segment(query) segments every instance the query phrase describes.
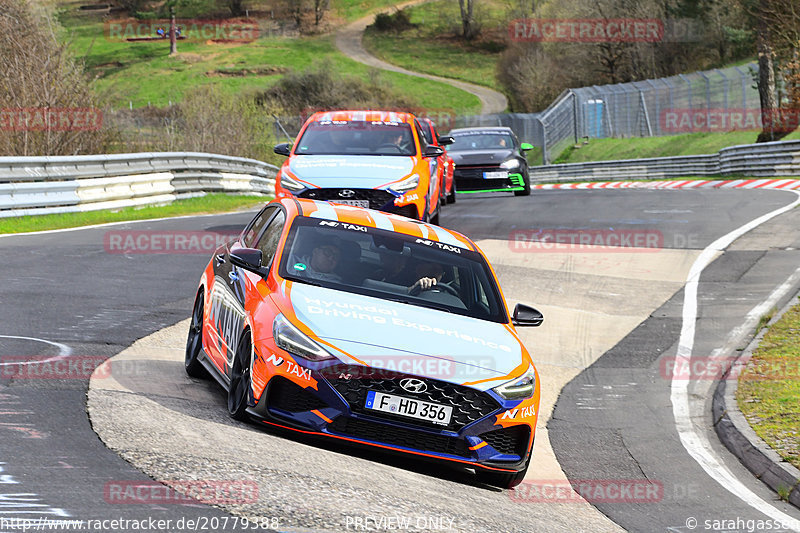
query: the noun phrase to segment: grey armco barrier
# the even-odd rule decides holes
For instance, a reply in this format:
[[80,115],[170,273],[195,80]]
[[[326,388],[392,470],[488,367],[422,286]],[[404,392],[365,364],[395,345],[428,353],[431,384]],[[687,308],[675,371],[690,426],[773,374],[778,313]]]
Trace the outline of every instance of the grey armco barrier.
[[532,182],[598,181],[664,179],[684,177],[725,177],[738,176],[755,177],[800,176],[800,141],[780,141],[768,143],[734,146],[722,149],[717,154],[624,160],[602,161],[538,166],[529,168]]
[[204,153],[181,152],[74,156],[0,157],[0,217],[82,211],[161,203],[210,192],[221,192],[259,194],[273,194],[277,167],[257,160]]

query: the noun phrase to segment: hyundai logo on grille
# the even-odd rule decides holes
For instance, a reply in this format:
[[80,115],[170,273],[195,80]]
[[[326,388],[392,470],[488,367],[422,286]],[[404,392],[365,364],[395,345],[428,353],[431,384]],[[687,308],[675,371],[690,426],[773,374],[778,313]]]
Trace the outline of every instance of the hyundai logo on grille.
[[400,381],[400,386],[404,389],[409,392],[416,393],[422,393],[427,390],[427,386],[424,381],[418,379],[410,378],[406,378]]
[[355,191],[348,189],[343,189],[338,192],[338,195],[343,198],[352,198],[356,195]]

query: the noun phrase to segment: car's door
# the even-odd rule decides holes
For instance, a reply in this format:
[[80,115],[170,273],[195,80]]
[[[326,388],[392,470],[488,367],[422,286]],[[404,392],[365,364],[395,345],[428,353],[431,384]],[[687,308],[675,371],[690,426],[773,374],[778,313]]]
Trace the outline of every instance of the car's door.
[[[432,214],[436,207],[438,201],[439,193],[438,166],[438,158],[432,157],[427,158],[428,168],[427,199],[426,203],[428,214]],[[420,145],[420,157],[422,157],[427,148],[428,144],[419,122],[415,119],[415,126]]]
[[240,268],[233,266],[230,260],[230,251],[238,247],[255,245],[259,237],[279,210],[276,206],[268,206],[263,209],[247,226],[240,237],[219,247],[212,258],[214,275],[209,291],[210,297],[210,305],[209,320],[212,326],[210,334],[216,342],[210,343],[207,355],[223,375],[227,375],[245,322],[243,272]]

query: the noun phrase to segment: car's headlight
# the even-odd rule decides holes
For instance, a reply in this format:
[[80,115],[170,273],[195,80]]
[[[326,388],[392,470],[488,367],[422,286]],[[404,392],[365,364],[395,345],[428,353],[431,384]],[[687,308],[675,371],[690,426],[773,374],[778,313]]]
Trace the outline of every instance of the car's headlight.
[[526,399],[532,397],[534,393],[536,384],[536,374],[533,366],[530,366],[523,376],[514,379],[504,384],[494,388],[493,390],[502,397],[507,400]]
[[318,344],[289,322],[284,316],[279,314],[275,319],[273,325],[273,336],[277,346],[291,353],[313,361],[319,361],[333,358],[334,357]]
[[513,169],[517,168],[521,165],[520,164],[519,160],[515,159],[511,159],[504,162],[500,165],[500,168],[507,169]]
[[294,192],[298,192],[306,189],[306,186],[290,176],[288,172],[281,172],[280,181],[281,186],[284,188]]
[[416,173],[394,184],[390,188],[394,191],[400,193],[404,193],[408,191],[416,188],[419,184],[420,176]]

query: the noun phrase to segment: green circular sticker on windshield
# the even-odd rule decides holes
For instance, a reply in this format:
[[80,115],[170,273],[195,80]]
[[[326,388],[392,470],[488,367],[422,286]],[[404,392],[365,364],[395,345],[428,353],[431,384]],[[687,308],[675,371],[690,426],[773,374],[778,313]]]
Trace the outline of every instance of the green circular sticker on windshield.
[[305,264],[301,263],[297,263],[293,265],[293,267],[295,270],[302,271],[306,270],[307,266]]

